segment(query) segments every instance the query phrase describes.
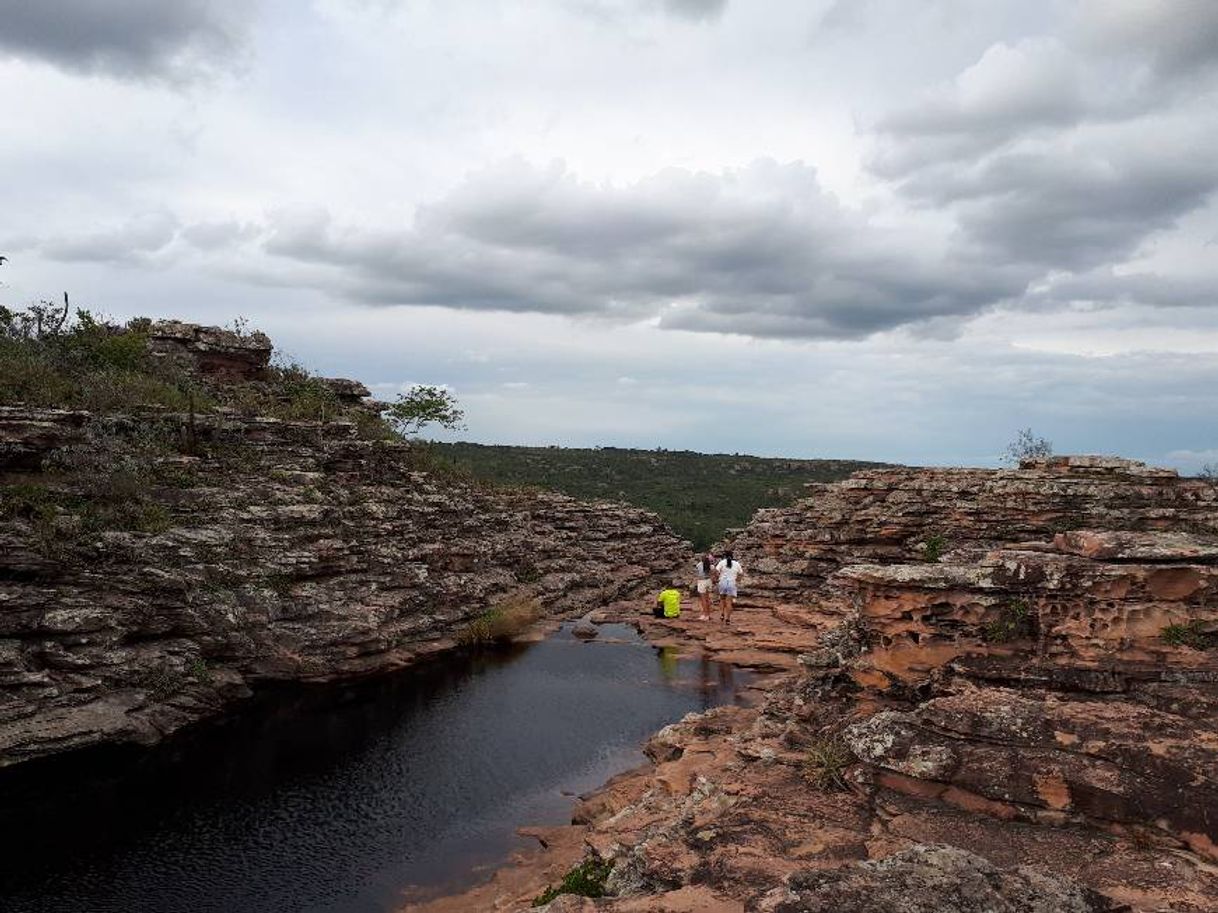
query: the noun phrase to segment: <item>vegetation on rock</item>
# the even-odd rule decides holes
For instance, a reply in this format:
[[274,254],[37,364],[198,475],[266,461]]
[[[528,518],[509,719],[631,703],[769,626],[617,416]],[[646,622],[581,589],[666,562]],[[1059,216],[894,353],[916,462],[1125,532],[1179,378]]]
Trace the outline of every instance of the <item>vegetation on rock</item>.
[[[155,349],[152,343],[164,326],[140,317],[121,324],[97,318],[85,309],[72,310],[66,295],[62,307],[45,303],[17,310],[0,307],[0,404],[80,409],[99,414],[130,413],[151,410],[205,414],[220,410],[287,421],[353,421],[362,437],[381,440],[390,434],[390,426],[365,405],[344,400],[330,380],[316,376],[294,361],[259,363],[254,357],[249,376],[211,375],[190,361]],[[272,350],[263,334],[248,334],[239,322],[235,330],[215,331],[217,341],[230,341],[238,349],[245,344],[265,362]]]
[[564,893],[591,898],[605,897],[605,884],[613,868],[613,861],[603,862],[595,858],[589,857],[568,871],[558,886],[548,886],[533,902],[534,907],[545,906]]
[[835,735],[818,737],[809,747],[803,770],[806,778],[816,788],[822,791],[845,791],[849,788],[844,775],[846,770],[856,759],[851,750],[839,736]]
[[932,563],[936,563],[940,561],[941,557],[947,546],[947,540],[942,534],[935,533],[925,539],[923,555],[926,561]]
[[1165,626],[1160,633],[1160,637],[1163,642],[1172,646],[1185,646],[1200,650],[1218,646],[1218,636],[1207,632],[1200,621],[1194,620],[1187,623],[1177,623]]
[[1046,439],[1035,435],[1030,427],[1018,431],[1016,438],[1006,447],[1001,462],[1011,465],[1018,466],[1023,459],[1041,459],[1053,456],[1054,452],[1052,443]]
[[384,412],[385,417],[393,428],[404,437],[415,435],[430,423],[449,430],[458,430],[463,428],[464,411],[459,408],[456,398],[451,392],[441,387],[425,385],[417,385],[397,397],[396,401],[387,407]]
[[296,362],[273,363],[271,341],[259,333],[248,333],[240,321],[230,331],[139,318],[120,324],[97,318],[84,309],[73,310],[66,295],[61,306],[44,302],[19,311],[0,307],[0,406],[78,410],[90,414],[73,420],[78,428],[35,465],[15,467],[34,474],[0,490],[0,518],[26,523],[34,546],[44,557],[64,559],[92,533],[111,531],[161,533],[174,523],[175,492],[194,487],[204,465],[235,473],[257,464],[256,441],[242,432],[217,431],[229,417],[269,418],[289,422],[346,422],[354,427],[354,438],[373,441],[398,439],[390,424],[362,399],[369,392],[357,383],[316,377]]
[[478,646],[506,642],[523,633],[543,616],[543,612],[536,599],[514,598],[501,603],[481,614],[458,631],[456,637],[457,642],[466,646]]
[[87,409],[96,412],[111,412],[134,406],[150,406],[178,410],[186,409],[194,386],[190,379],[151,359],[147,347],[150,320],[135,319],[122,326],[96,319],[87,309],[72,311],[66,294],[61,308],[45,302],[20,311],[0,307],[0,404],[22,403],[37,406]]
[[87,535],[109,531],[124,531],[154,534],[167,530],[174,520],[170,509],[157,494],[162,486],[181,488],[189,482],[181,467],[164,465],[166,455],[174,452],[174,438],[155,426],[111,425],[90,427],[75,444],[64,448],[43,464],[43,472],[35,478],[0,488],[0,518],[25,522],[31,530],[35,546],[45,557],[62,558]]
[[1034,633],[1035,623],[1030,607],[1026,601],[1017,598],[1006,603],[1001,607],[998,618],[985,625],[982,632],[983,640],[988,643],[1000,644],[1026,639]]

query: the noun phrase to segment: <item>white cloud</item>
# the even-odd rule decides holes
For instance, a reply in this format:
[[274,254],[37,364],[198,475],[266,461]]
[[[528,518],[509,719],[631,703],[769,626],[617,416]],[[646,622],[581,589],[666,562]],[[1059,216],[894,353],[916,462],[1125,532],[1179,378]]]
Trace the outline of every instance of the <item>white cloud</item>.
[[0,41],[0,80],[16,86],[0,160],[7,182],[0,228],[6,305],[71,291],[74,302],[118,315],[174,313],[219,324],[245,313],[317,369],[400,388],[414,379],[451,384],[469,404],[471,435],[488,440],[620,443],[937,461],[991,461],[1015,428],[1031,425],[1066,449],[1121,450],[1153,459],[1214,448],[1215,270],[1218,78],[1214,65],[1216,6],[1205,0],[1172,3],[936,0],[914,13],[900,0],[766,4],[649,0],[570,0],[432,4],[328,0],[309,5],[121,2],[86,30],[58,29],[40,4],[20,4]]

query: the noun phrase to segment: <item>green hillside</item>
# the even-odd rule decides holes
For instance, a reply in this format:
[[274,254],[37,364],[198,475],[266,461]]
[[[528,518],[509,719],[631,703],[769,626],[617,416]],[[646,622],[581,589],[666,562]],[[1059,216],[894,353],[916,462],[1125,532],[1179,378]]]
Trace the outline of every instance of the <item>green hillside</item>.
[[516,485],[530,485],[558,490],[582,498],[610,498],[652,509],[699,549],[719,540],[727,529],[744,525],[759,507],[788,505],[802,494],[804,483],[842,479],[855,471],[884,464],[842,460],[806,460],[660,450],[639,450],[610,447],[587,449],[432,443],[433,453],[476,477]]

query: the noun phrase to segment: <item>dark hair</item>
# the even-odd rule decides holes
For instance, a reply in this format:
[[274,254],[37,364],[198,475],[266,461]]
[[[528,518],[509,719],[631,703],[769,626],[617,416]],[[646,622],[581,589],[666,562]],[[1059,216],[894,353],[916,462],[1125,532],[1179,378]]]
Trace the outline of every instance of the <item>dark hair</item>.
[[731,568],[733,561],[733,555],[732,551],[726,551],[724,555],[726,562],[727,567]]
[[709,573],[711,569],[711,559],[709,554],[704,554],[701,561],[703,572]]

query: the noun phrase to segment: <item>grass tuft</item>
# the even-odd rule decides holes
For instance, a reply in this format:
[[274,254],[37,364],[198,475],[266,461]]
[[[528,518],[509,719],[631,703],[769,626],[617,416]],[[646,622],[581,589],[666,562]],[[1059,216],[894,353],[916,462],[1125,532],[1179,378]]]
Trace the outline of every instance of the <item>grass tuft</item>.
[[845,771],[855,760],[855,756],[839,736],[823,736],[812,743],[804,763],[803,771],[806,779],[818,789],[824,791],[847,791],[849,787],[844,776]]
[[533,900],[533,907],[539,907],[548,904],[562,894],[570,894],[592,898],[599,898],[605,896],[605,884],[613,868],[613,862],[603,862],[594,858],[588,858],[568,871],[558,886],[549,886]]
[[532,599],[511,599],[493,607],[464,626],[456,635],[457,643],[466,646],[477,646],[508,642],[523,633],[541,618],[543,613],[539,603]]
[[998,618],[985,625],[982,630],[982,639],[987,643],[995,644],[1008,643],[1029,638],[1035,633],[1035,621],[1029,604],[1023,600],[1013,600],[1002,606]]
[[924,547],[923,556],[926,561],[930,563],[938,563],[947,546],[947,539],[942,535],[937,533],[930,536],[925,540]]
[[1184,624],[1177,623],[1166,626],[1160,631],[1160,637],[1163,642],[1171,646],[1184,646],[1200,650],[1218,646],[1218,637],[1205,631],[1200,621],[1194,620]]

